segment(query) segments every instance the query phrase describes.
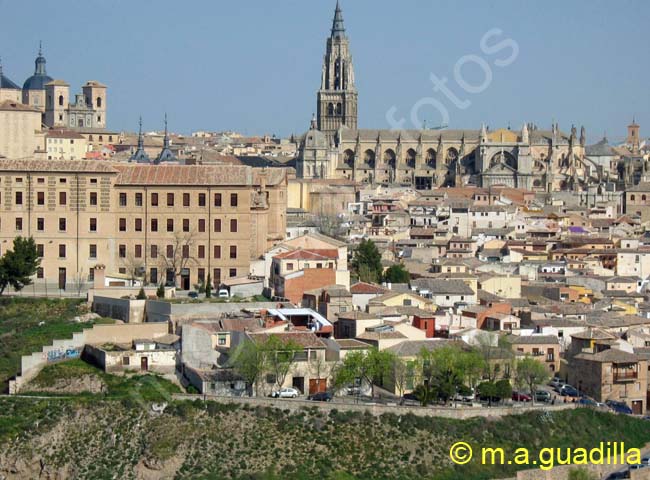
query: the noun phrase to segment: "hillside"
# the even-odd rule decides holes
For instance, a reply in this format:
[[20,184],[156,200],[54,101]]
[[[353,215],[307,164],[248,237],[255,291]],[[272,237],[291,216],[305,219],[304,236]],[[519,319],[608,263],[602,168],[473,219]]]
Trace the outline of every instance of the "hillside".
[[152,412],[150,406],[128,396],[112,401],[110,395],[106,399],[96,396],[67,399],[0,398],[0,477],[8,479],[38,478],[149,479],[168,478],[191,479],[306,479],[310,478],[333,479],[481,479],[512,476],[515,467],[484,467],[473,463],[460,467],[452,467],[447,456],[449,445],[461,439],[477,445],[538,448],[552,446],[595,446],[599,441],[616,440],[639,446],[650,439],[647,421],[581,409],[546,415],[534,413],[493,420],[480,419],[459,421],[437,418],[385,415],[381,418],[355,413],[332,412],[328,415],[314,408],[297,413],[269,408],[252,409],[209,402],[171,402],[162,414]]
[[81,323],[74,321],[75,316],[86,313],[82,300],[72,299],[41,299],[6,297],[0,297],[0,389],[3,393],[7,391],[8,381],[19,372],[21,356],[40,350],[45,345],[51,344],[52,340],[71,338],[73,333],[89,327],[95,323],[113,323],[112,319],[104,319]]

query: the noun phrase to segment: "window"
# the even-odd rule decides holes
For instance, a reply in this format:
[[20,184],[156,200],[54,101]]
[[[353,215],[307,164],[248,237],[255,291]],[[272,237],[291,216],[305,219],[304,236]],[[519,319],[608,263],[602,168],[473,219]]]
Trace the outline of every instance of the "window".
[[231,219],[230,222],[230,232],[235,233],[238,231],[238,224],[236,219]]
[[130,357],[126,356],[123,356],[122,359],[122,366],[130,366]]
[[166,256],[169,258],[173,258],[174,254],[174,249],[173,245],[167,245],[166,248]]
[[205,258],[205,246],[203,245],[199,245],[198,248],[198,258],[202,259]]
[[16,192],[15,195],[15,204],[18,205],[22,205],[23,203],[23,196],[22,192]]
[[45,192],[37,192],[37,205],[44,205],[45,203]]
[[95,218],[90,218],[89,221],[89,231],[92,232],[96,232],[97,230],[97,219]]
[[294,268],[294,264],[292,263],[287,263],[286,266],[287,271],[292,271]]
[[127,194],[123,192],[119,194],[119,206],[122,207],[126,207],[127,205]]
[[199,193],[198,196],[198,205],[201,207],[205,207],[206,205],[206,194],[204,193]]
[[230,259],[236,259],[237,257],[237,246],[235,245],[231,245],[229,250],[230,252]]
[[119,221],[119,231],[122,232],[126,232],[127,228],[126,227],[126,218],[120,218]]
[[59,252],[59,258],[66,258],[66,245],[64,244],[60,244],[58,248]]
[[237,269],[235,268],[230,268],[229,271],[229,276],[232,278],[237,276]]
[[37,244],[37,256],[42,258],[44,255],[44,245],[42,244]]
[[67,203],[67,196],[66,192],[59,192],[59,204],[62,205],[66,205]]
[[143,204],[143,197],[142,193],[135,193],[135,205],[139,207],[141,207]]
[[142,245],[138,244],[137,243],[134,247],[134,257],[137,258],[141,258],[142,256]]
[[39,279],[43,279],[44,277],[44,269],[42,267],[38,267],[37,270],[37,278]]
[[174,193],[167,193],[167,206],[174,206]]
[[167,218],[166,225],[167,232],[173,232],[174,230],[174,223],[173,219],[168,219]]
[[141,232],[142,230],[142,219],[140,218],[136,218],[134,222],[134,230],[137,232]]
[[238,194],[234,193],[232,193],[230,197],[230,203],[231,207],[237,207],[238,205]]
[[205,219],[199,219],[198,222],[198,231],[202,233],[205,232]]
[[60,178],[59,181],[62,185],[63,184],[67,183],[67,179],[65,178]]
[[150,250],[150,255],[152,259],[156,259],[158,256],[158,250],[157,245],[151,245]]
[[199,283],[205,283],[205,269],[203,268],[199,268],[197,271],[197,276]]
[[90,244],[89,247],[89,258],[92,259],[96,259],[97,257],[97,248],[96,244]]
[[150,271],[150,276],[149,276],[151,283],[156,284],[158,283],[158,273],[157,268],[151,268]]
[[214,251],[214,255],[213,255],[215,259],[220,259],[221,257],[221,246],[219,245],[214,245],[213,249]]
[[190,194],[188,193],[183,193],[183,206],[185,207],[189,207],[190,205]]
[[221,231],[221,219],[214,219],[214,232],[220,233]]
[[16,231],[22,231],[23,225],[23,221],[22,217],[17,217],[15,220]]
[[221,282],[221,269],[219,268],[215,268],[213,271],[213,282],[218,286]]
[[44,231],[44,218],[37,218],[37,230],[40,231]]
[[182,248],[182,258],[187,259],[189,258],[189,245],[183,245]]
[[222,205],[222,194],[220,193],[215,193],[214,196],[214,206],[217,207],[221,207]]
[[66,219],[64,218],[60,218],[59,221],[59,231],[64,232],[66,231]]
[[158,194],[156,193],[151,193],[151,206],[153,206],[157,207],[158,205]]
[[188,219],[183,219],[182,222],[183,227],[183,232],[189,232],[190,230],[190,220]]
[[118,246],[119,258],[126,258],[126,245],[122,244],[121,244]]
[[157,232],[158,230],[158,220],[154,218],[152,219],[151,220],[151,232]]
[[90,192],[89,197],[89,204],[92,206],[96,206],[97,204],[97,193],[95,192]]

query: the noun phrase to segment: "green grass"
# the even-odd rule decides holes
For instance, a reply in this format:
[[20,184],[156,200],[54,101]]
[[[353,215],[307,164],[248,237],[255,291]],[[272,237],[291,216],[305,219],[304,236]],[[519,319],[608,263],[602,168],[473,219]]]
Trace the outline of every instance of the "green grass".
[[[55,339],[64,339],[71,338],[73,334],[96,323],[114,323],[113,319],[101,319],[95,322],[79,323],[71,321],[78,313],[82,301],[77,299],[52,299],[0,297],[0,389],[6,393],[9,380],[19,373],[21,356],[40,351],[43,346],[48,345]],[[44,325],[38,326],[41,321]]]
[[[96,377],[106,386],[105,392],[98,394],[86,392],[75,395],[82,397],[97,397],[102,399],[133,400],[141,399],[156,402],[169,400],[172,393],[180,393],[181,389],[177,385],[162,377],[151,373],[143,375],[137,374],[115,375],[106,373],[100,369],[79,359],[74,359],[44,367],[34,379],[26,386],[26,392],[33,395],[38,395],[40,387],[52,387],[58,382],[89,375]],[[71,396],[65,392],[64,396]]]

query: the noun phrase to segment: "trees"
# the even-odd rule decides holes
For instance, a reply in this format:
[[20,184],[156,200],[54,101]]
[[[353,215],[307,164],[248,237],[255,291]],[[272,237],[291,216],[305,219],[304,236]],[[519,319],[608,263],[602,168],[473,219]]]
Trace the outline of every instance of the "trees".
[[513,356],[511,346],[505,337],[488,332],[480,332],[477,341],[478,345],[477,349],[483,360],[484,364],[484,377],[489,381],[494,383],[499,375],[510,376],[508,369],[513,364]]
[[351,264],[353,268],[358,274],[360,281],[376,283],[381,279],[382,275],[381,255],[376,246],[371,240],[363,239],[355,251]]
[[194,251],[195,237],[195,232],[175,232],[172,243],[167,245],[160,253],[159,257],[161,266],[165,272],[173,272],[174,286],[177,286],[177,278],[188,265],[197,264],[197,259],[190,253]]
[[410,280],[410,274],[408,270],[401,264],[397,264],[392,266],[387,269],[384,275],[384,281],[394,283],[408,283]]
[[362,351],[354,351],[346,355],[343,361],[336,370],[334,381],[335,387],[340,388],[353,383],[359,379],[371,386],[371,396],[374,397],[374,389],[375,385],[381,385],[389,374],[391,374],[395,360],[395,355],[387,351],[379,351],[377,348],[373,347],[366,353]]
[[266,357],[266,362],[269,372],[274,376],[276,388],[281,389],[290,370],[295,360],[296,353],[303,351],[303,348],[293,340],[283,340],[276,335],[271,334],[266,341],[258,345],[258,347]]
[[208,272],[207,279],[205,286],[205,297],[207,298],[211,298],[212,294],[212,284],[210,272],[209,274]]
[[124,267],[131,283],[131,286],[135,286],[136,280],[144,280],[145,272],[144,259],[135,257],[134,253],[130,251],[125,258],[121,258],[121,263]]
[[512,387],[510,381],[507,379],[502,379],[495,382],[496,392],[496,397],[501,400],[510,399],[512,395]]
[[145,300],[147,297],[143,287],[141,287],[136,298],[136,299],[141,300]]
[[393,358],[392,370],[392,374],[395,387],[401,399],[403,399],[406,387],[413,375],[412,366],[404,360],[396,356]]
[[528,387],[530,391],[533,403],[534,403],[535,391],[537,386],[545,382],[550,378],[550,374],[546,366],[532,357],[526,355],[526,357],[516,362],[516,366],[517,380]]
[[35,275],[37,270],[40,265],[40,260],[36,246],[32,237],[26,238],[18,236],[14,240],[13,245],[13,249],[6,252],[0,259],[0,295],[3,293],[7,286],[11,285],[16,291],[20,291],[25,286],[32,283],[31,277]]
[[165,297],[165,288],[162,282],[158,287],[156,291],[156,294],[157,298],[161,299]]
[[266,371],[267,365],[267,359],[266,352],[260,348],[255,342],[249,340],[245,340],[238,345],[234,351],[230,359],[230,365],[253,389],[248,391],[250,396],[259,391],[259,386],[260,380]]

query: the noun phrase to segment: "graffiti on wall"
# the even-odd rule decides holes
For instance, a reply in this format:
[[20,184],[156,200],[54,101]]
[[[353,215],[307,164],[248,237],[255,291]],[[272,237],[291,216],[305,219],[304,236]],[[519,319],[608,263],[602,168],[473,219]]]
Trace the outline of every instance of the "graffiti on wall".
[[46,353],[46,359],[48,363],[56,362],[61,360],[74,359],[79,358],[83,349],[82,347],[75,347],[71,348],[62,348],[50,350]]

